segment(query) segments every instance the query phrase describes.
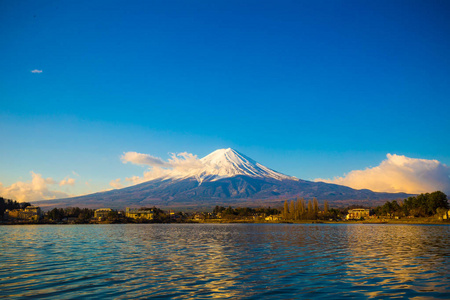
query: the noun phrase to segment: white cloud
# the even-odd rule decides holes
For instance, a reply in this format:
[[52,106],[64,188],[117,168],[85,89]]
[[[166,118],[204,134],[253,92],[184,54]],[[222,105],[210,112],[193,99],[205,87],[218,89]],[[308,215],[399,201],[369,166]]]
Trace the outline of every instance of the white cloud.
[[158,167],[154,167],[145,171],[144,172],[142,177],[136,176],[128,177],[124,180],[126,181],[133,185],[137,184],[151,180],[162,177],[166,176],[172,173],[174,171],[171,169],[167,169]]
[[192,170],[199,169],[203,167],[203,164],[200,159],[198,159],[197,155],[195,155],[185,152],[181,152],[183,153],[175,154],[171,154],[171,159],[168,160],[168,161],[170,165],[174,170],[174,171],[181,172],[187,172]]
[[144,173],[142,177],[137,176],[133,176],[125,179],[126,182],[129,182],[129,185],[140,183],[169,175],[183,175],[203,167],[201,160],[195,155],[185,152],[177,154],[171,154],[171,158],[165,161],[160,158],[152,156],[148,154],[143,154],[135,152],[126,152],[120,157],[123,163],[131,162],[131,163],[139,165],[146,165],[150,167]]
[[136,176],[128,177],[124,180],[130,184],[127,185],[133,185],[137,184],[154,179],[168,175],[170,171],[166,169],[162,169],[157,167],[155,167],[146,171],[145,171],[142,177]]
[[444,164],[436,160],[432,160],[411,158],[401,155],[392,154],[387,154],[387,158],[378,166],[361,170],[354,170],[342,177],[336,177],[333,179],[317,179],[314,181],[320,181],[348,186],[357,189],[368,189],[379,192],[403,192],[415,194],[417,193],[432,192],[438,190],[442,191],[446,193],[450,193],[450,168]]
[[122,188],[123,186],[121,182],[121,180],[122,179],[118,178],[114,180],[111,180],[109,184],[110,184],[110,186],[116,189]]
[[[137,184],[141,182],[142,182],[140,177],[138,176],[131,176],[133,177],[128,177],[124,180],[133,184]],[[144,173],[145,175],[145,172]]]
[[75,179],[68,177],[65,178],[59,182],[59,184],[60,186],[69,185],[73,186],[75,183]]
[[58,183],[51,178],[43,178],[41,174],[30,172],[32,176],[31,182],[25,182],[19,181],[15,183],[8,187],[4,187],[0,182],[0,195],[5,198],[16,200],[20,202],[26,201],[47,200],[68,197],[69,195],[63,192],[51,190],[49,189],[49,185],[54,185]]
[[40,73],[44,72],[41,70],[35,69],[30,72],[32,73]]

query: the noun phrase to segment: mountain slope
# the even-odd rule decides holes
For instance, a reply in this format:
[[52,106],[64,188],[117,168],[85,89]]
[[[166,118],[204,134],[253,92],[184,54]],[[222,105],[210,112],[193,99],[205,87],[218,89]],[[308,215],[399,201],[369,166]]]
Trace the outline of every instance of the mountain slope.
[[303,197],[307,199],[315,197],[322,201],[376,201],[398,199],[410,196],[406,194],[375,193],[369,190],[355,190],[348,187],[320,182],[305,181],[279,173],[264,166],[230,148],[217,150],[201,159],[197,167],[183,173],[175,173],[130,187],[87,195],[73,198],[45,201],[37,203],[42,206],[59,206],[100,207],[123,208],[127,206],[146,206],[153,205],[165,207],[208,207],[216,205],[239,205],[278,204],[283,199],[297,197]]

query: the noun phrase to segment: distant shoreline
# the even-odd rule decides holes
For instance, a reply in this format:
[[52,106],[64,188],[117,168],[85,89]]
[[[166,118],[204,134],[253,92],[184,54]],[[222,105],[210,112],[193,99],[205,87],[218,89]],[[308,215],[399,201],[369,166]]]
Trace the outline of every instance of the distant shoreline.
[[311,220],[283,221],[264,222],[239,220],[231,220],[227,221],[219,220],[209,220],[197,222],[198,223],[239,223],[262,224],[358,224],[373,225],[377,224],[384,225],[430,225],[450,225],[450,222],[446,221],[432,220],[424,218],[420,218],[420,220],[388,220],[384,219],[383,221],[379,220],[351,221],[333,221]]
[[399,219],[395,220],[386,219],[378,220],[352,221],[333,221],[311,220],[283,221],[273,221],[265,222],[250,220],[233,220],[211,219],[197,221],[181,222],[148,222],[144,223],[126,222],[120,222],[116,223],[110,222],[80,223],[31,223],[33,222],[25,223],[9,223],[1,222],[0,226],[29,225],[102,225],[125,224],[340,224],[353,225],[357,224],[372,225],[450,225],[450,221],[442,221],[423,218],[417,218],[416,220],[412,219],[406,220]]

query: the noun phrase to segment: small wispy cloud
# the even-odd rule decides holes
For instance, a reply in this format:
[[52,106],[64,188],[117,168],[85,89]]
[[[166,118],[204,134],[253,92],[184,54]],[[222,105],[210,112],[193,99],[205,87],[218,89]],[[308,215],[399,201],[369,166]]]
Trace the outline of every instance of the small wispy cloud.
[[115,189],[118,189],[123,187],[122,182],[121,184],[121,180],[122,179],[118,178],[114,180],[111,180],[109,184],[111,184],[109,185]]
[[135,152],[127,152],[123,154],[121,158],[123,163],[125,163],[129,162],[133,164],[140,165],[145,165],[162,167],[166,167],[171,166],[166,162],[164,161],[160,158],[152,156],[153,155],[139,153]]
[[35,69],[30,71],[32,72],[30,73],[42,73],[43,71],[42,70]]
[[67,177],[65,178],[59,182],[59,184],[60,186],[69,185],[73,186],[75,183],[75,179],[73,178]]

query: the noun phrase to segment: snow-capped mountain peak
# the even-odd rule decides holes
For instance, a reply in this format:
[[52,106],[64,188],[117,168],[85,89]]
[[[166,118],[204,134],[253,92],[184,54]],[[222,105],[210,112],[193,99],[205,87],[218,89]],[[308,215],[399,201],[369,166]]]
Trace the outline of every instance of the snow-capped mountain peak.
[[286,179],[296,179],[296,178],[279,173],[264,166],[258,163],[252,159],[230,148],[225,149],[219,149],[213,152],[201,159],[203,167],[196,175],[200,182],[207,177],[213,177],[209,179],[212,181],[228,177],[233,177],[238,175],[242,175],[262,178],[267,177],[279,180]]
[[252,159],[231,148],[219,149],[200,159],[196,159],[183,166],[182,168],[175,168],[164,175],[160,178],[178,180],[185,179],[194,177],[200,184],[205,181],[216,181],[225,178],[234,177],[240,175],[259,178],[270,178],[278,180],[282,180],[286,179],[293,180],[298,180],[297,178],[285,175],[277,172],[260,164]]

